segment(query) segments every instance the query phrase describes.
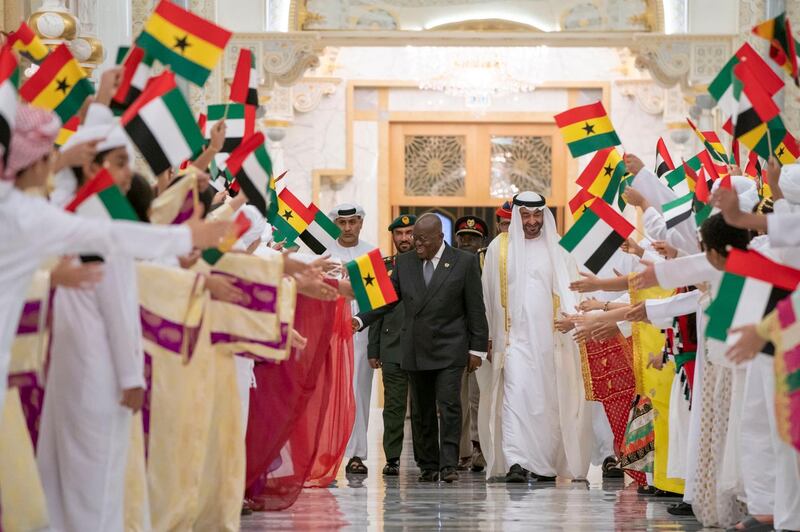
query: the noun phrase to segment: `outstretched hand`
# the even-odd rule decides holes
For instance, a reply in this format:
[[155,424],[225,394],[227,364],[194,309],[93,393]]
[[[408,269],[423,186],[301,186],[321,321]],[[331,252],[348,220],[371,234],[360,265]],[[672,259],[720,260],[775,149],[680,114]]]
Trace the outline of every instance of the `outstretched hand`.
[[600,290],[599,283],[599,278],[595,275],[591,273],[579,272],[583,279],[571,282],[569,288],[573,291],[584,293]]
[[641,290],[653,287],[658,286],[658,281],[655,272],[655,267],[653,261],[641,260],[640,264],[644,265],[645,269],[634,275],[632,282],[634,288]]

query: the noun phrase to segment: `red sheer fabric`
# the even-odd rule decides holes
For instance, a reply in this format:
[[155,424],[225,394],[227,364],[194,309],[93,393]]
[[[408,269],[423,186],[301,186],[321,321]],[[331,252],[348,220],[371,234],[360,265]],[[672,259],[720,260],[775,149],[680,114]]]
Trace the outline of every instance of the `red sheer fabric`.
[[[317,438],[319,442],[314,463],[306,482],[306,487],[326,487],[334,481],[342,461],[347,443],[353,428],[355,417],[355,404],[352,384],[354,368],[353,351],[354,353],[350,305],[341,299],[337,310],[331,342],[331,347],[325,381],[321,381],[315,392],[327,396],[327,410],[323,416],[323,424]],[[315,415],[312,409],[307,409],[308,415]]]
[[247,446],[247,497],[258,510],[282,510],[293,504],[308,479],[313,477],[318,483],[336,473],[353,424],[354,406],[352,395],[352,338],[349,309],[343,298],[332,304],[299,296],[294,326],[309,341],[303,352],[293,351],[291,358],[281,364],[259,363],[255,369],[257,388],[252,390],[246,442]]

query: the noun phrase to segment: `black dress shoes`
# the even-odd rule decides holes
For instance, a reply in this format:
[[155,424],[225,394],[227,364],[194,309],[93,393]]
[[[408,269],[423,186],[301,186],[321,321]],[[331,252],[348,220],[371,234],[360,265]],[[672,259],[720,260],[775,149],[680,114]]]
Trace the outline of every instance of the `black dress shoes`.
[[692,505],[684,502],[682,502],[675,505],[670,506],[667,510],[668,514],[679,516],[694,516]]
[[434,482],[438,481],[439,475],[437,471],[433,470],[423,470],[418,478],[418,482]]
[[506,483],[527,483],[528,480],[527,471],[517,464],[512,465],[505,478]]
[[385,476],[398,476],[400,468],[399,467],[399,459],[388,459],[383,469],[382,474]]
[[555,476],[549,476],[539,475],[535,473],[531,472],[530,474],[532,478],[533,478],[538,482],[553,482],[557,481]]
[[459,475],[455,468],[451,467],[446,467],[441,470],[440,477],[441,480],[448,483],[459,480]]

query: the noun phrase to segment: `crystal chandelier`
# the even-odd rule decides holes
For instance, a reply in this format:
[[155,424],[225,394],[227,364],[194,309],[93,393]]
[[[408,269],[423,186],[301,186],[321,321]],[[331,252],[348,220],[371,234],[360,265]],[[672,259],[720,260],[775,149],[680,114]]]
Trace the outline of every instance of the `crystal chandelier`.
[[548,51],[547,46],[535,47],[503,48],[471,47],[444,47],[412,48],[411,60],[416,69],[419,89],[438,91],[452,96],[463,97],[467,108],[480,111],[490,107],[494,99],[518,93],[531,92],[541,83]]

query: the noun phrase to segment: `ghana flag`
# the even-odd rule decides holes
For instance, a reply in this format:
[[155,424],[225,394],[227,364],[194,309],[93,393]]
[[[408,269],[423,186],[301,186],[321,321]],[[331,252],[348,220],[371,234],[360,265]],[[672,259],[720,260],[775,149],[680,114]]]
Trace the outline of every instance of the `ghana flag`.
[[613,206],[619,199],[623,178],[626,173],[626,168],[621,156],[615,147],[608,147],[596,152],[587,166],[576,181],[577,185],[586,190],[592,195],[603,199],[607,203]]
[[770,43],[769,56],[775,63],[786,71],[798,87],[800,87],[800,73],[798,69],[798,51],[800,51],[800,43],[793,36],[789,19],[782,13],[776,17],[761,23],[752,28],[752,33],[769,41]]
[[597,275],[616,253],[621,253],[620,247],[635,229],[621,214],[612,209],[609,205],[602,201],[594,200],[580,218],[560,240],[560,245],[572,254],[578,263]]
[[710,131],[701,132],[687,116],[687,121],[692,129],[711,156],[718,161],[725,164],[729,164],[729,160],[725,149],[716,132]]
[[601,102],[577,107],[555,115],[554,118],[573,157],[578,157],[601,149],[619,145],[620,141],[606,112]]
[[48,48],[43,43],[39,38],[25,22],[21,22],[19,28],[8,36],[7,43],[24,56],[36,63],[39,63],[46,58],[49,52]]
[[241,48],[233,80],[231,84],[230,93],[230,100],[236,102],[256,107],[259,105],[258,96],[258,79],[254,57],[250,49],[246,48]]
[[[729,329],[760,322],[779,302],[795,290],[800,282],[800,270],[795,269],[773,261],[753,250],[732,249],[726,261],[724,275],[713,300],[706,311],[709,318],[706,330],[706,336],[723,341],[729,340]],[[771,355],[774,351],[774,347],[770,343],[764,352]]]
[[42,62],[39,68],[20,89],[20,96],[25,100],[35,106],[53,110],[60,118],[63,123],[76,114],[87,97],[94,93],[93,86],[65,44],[61,44]]
[[398,298],[393,285],[387,271],[379,249],[375,249],[347,263],[346,267],[360,312],[366,312],[386,305],[395,302]]
[[203,149],[204,140],[190,108],[177,86],[174,75],[168,70],[152,79],[141,95],[121,116],[121,123],[131,140],[137,147],[156,176],[171,168],[178,168],[184,160],[192,158]]
[[104,167],[80,188],[73,199],[65,208],[68,212],[73,212],[81,216],[94,218],[139,221],[138,217],[127,199],[120,189],[114,182],[110,173]]
[[17,104],[18,63],[15,56],[8,47],[3,47],[0,51],[0,145],[2,161],[2,167],[0,167],[0,173],[5,167],[8,157],[11,135],[15,121]]
[[784,136],[780,141],[776,141],[776,138],[771,140],[776,143],[772,150],[780,163],[782,165],[794,163],[800,158],[800,146],[792,134],[787,131]]
[[232,248],[236,242],[251,226],[251,222],[243,212],[239,212],[227,234],[216,248],[206,248],[202,253],[202,257],[208,264],[213,265],[220,260],[224,254]]
[[274,227],[276,231],[275,241],[285,240],[287,245],[292,245],[300,234],[305,231],[315,214],[299,200],[288,188],[284,188],[277,196],[278,202],[278,209],[274,216],[268,220]]
[[71,118],[65,123],[61,127],[55,141],[55,146],[59,147],[65,144],[73,134],[75,134],[81,122],[80,117],[76,115]]
[[596,197],[584,189],[579,189],[574,197],[570,200],[568,205],[573,216],[573,220],[577,221],[582,215],[588,207],[588,204],[596,198]]
[[161,0],[154,10],[136,41],[136,45],[142,48],[145,52],[165,65],[169,65],[176,74],[199,86],[204,85],[211,71],[217,64],[232,33],[189,11],[167,0]]

